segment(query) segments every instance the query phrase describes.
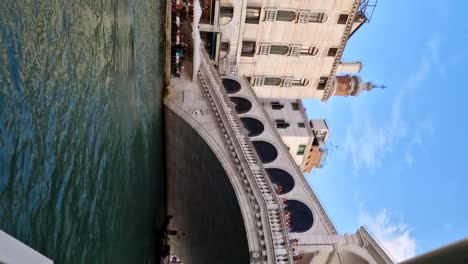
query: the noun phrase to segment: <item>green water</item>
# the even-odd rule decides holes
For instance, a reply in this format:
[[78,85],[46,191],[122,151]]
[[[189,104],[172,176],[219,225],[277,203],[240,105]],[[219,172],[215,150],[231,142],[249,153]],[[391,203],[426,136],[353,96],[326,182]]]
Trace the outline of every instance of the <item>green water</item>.
[[161,95],[163,84],[163,40],[164,0],[65,0],[61,1],[45,0],[28,1],[22,0],[2,0],[0,6],[0,228],[58,263],[146,263],[155,252],[154,224],[160,222],[164,212]]

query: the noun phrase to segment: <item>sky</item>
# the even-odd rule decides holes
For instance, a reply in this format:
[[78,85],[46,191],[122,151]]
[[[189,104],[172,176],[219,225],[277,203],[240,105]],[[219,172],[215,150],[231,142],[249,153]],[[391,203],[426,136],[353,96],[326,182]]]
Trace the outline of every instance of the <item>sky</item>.
[[329,152],[324,168],[315,170],[306,176],[321,200],[340,233],[354,233],[360,225],[364,225],[397,262],[468,237],[468,144],[468,93],[466,69],[468,65],[468,23],[465,19],[468,1],[406,0],[380,0],[370,23],[363,26],[348,42],[342,61],[361,61],[364,67],[359,74],[364,80],[387,85],[387,89],[364,92],[358,97],[334,97],[325,103],[315,100],[304,100],[309,118],[325,118],[330,128]]

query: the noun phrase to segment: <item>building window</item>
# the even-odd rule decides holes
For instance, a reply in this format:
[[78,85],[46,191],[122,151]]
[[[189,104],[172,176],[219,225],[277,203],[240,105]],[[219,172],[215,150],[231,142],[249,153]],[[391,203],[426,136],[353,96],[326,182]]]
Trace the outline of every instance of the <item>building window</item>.
[[296,17],[296,13],[292,11],[286,11],[278,10],[276,14],[276,21],[284,21],[288,22],[290,21],[294,21]]
[[328,77],[320,77],[319,84],[318,82],[317,90],[324,90],[327,82],[328,81]]
[[345,14],[341,14],[338,19],[337,25],[338,24],[346,24],[346,23],[348,19],[349,15]]
[[292,109],[295,111],[299,111],[299,104],[297,102],[293,102],[292,104],[291,102]]
[[220,50],[223,51],[227,52],[229,49],[229,42],[222,41],[220,46]]
[[257,8],[247,7],[247,11],[246,18],[245,22],[251,24],[259,24],[260,18],[261,9],[259,8]]
[[309,82],[307,79],[302,78],[296,78],[292,80],[291,86],[306,86],[310,83]]
[[282,129],[287,129],[285,128],[289,127],[289,123],[285,122],[285,120],[281,119],[277,120],[275,120],[276,126],[277,128]]
[[327,19],[327,15],[325,13],[315,12],[310,12],[308,18],[308,22],[311,23],[324,23]]
[[227,17],[232,18],[233,16],[233,7],[231,6],[221,6],[219,11],[220,17]]
[[298,152],[297,150],[297,155],[304,155],[306,147],[306,145],[299,145]]
[[288,46],[280,45],[271,45],[269,51],[270,54],[274,54],[285,55],[289,52],[289,48]]
[[279,104],[281,103],[274,101],[276,102],[271,102],[272,111],[273,110],[280,110],[285,106],[281,104]]
[[298,127],[301,128],[305,128],[305,124],[303,122],[299,122],[301,123],[298,123]]
[[313,56],[317,55],[318,51],[319,51],[318,48],[314,47],[310,47],[304,46],[305,47],[301,47],[301,50],[300,55]]
[[264,82],[264,77],[254,77],[253,85],[256,86],[263,86]]
[[329,48],[327,55],[327,56],[331,57],[335,57],[337,53],[338,49],[339,48]]
[[264,83],[262,84],[266,85],[279,86],[281,83],[281,78],[275,77],[265,77],[264,79]]
[[241,56],[249,57],[253,57],[255,53],[256,43],[257,42],[249,41],[243,41],[242,46]]

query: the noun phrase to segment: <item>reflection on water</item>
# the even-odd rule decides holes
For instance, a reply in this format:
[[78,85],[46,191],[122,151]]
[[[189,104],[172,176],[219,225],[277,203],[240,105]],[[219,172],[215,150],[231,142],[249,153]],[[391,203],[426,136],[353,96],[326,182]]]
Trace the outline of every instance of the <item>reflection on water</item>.
[[52,259],[57,263],[143,263],[154,250],[153,225],[162,218],[164,201],[162,175],[161,127],[162,53],[162,27],[164,1],[150,0],[35,0],[3,0],[0,9],[0,228]]

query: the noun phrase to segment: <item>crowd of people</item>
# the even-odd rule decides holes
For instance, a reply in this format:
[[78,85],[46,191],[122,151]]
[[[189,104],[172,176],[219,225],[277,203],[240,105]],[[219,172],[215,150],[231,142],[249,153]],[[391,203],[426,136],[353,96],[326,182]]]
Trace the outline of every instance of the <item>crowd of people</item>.
[[[285,221],[285,227],[287,231],[288,229],[288,233],[292,232],[291,219],[291,212],[288,207],[288,199],[284,198],[280,198],[284,221]],[[290,239],[289,242],[290,249],[293,254],[293,262],[296,263],[303,258],[303,254],[297,252],[296,249],[297,248],[299,244],[299,240],[297,239]]]
[[187,3],[180,0],[172,0],[171,33],[171,72],[172,76],[176,77],[180,77],[181,70],[183,69],[183,59],[185,58],[188,51],[188,46],[189,39],[187,39],[185,34],[182,31],[182,23],[187,20],[188,9]]

